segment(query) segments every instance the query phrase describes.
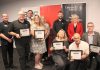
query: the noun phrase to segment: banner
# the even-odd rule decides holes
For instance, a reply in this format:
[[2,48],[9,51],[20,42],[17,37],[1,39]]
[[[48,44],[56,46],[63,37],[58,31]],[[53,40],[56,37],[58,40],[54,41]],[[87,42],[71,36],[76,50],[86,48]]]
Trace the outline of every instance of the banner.
[[64,20],[65,18],[67,22],[71,22],[70,21],[71,14],[77,14],[78,15],[80,20],[83,24],[83,29],[85,33],[86,29],[86,3],[77,3],[73,4],[62,4],[62,9],[64,13]]

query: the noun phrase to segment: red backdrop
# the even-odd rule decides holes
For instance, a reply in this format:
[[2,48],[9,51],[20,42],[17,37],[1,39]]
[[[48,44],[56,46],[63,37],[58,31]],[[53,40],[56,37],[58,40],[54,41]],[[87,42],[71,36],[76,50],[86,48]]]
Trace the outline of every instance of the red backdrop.
[[54,20],[56,20],[58,15],[58,13],[61,9],[61,5],[52,5],[48,6],[44,6],[40,7],[40,15],[45,17],[46,21],[49,23],[50,27],[51,28],[52,28]]

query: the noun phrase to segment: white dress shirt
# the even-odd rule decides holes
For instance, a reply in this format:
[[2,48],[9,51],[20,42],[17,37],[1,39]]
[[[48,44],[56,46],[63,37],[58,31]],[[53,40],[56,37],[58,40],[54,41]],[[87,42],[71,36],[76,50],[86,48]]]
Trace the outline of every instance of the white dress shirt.
[[69,50],[82,50],[83,52],[83,54],[87,54],[88,56],[89,52],[89,44],[87,42],[81,41],[80,42],[80,43],[78,47],[77,46],[75,42],[74,41],[71,45],[70,43]]

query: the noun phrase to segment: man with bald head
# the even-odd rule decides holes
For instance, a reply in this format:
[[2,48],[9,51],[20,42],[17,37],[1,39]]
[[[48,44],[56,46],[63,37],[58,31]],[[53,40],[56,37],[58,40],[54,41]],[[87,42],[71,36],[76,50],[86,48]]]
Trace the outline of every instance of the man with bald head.
[[27,65],[26,67],[26,65],[29,51],[30,45],[30,23],[26,20],[25,19],[25,15],[24,11],[19,11],[18,14],[18,19],[12,22],[12,23],[9,27],[9,34],[14,36],[15,43],[17,51],[19,55],[19,59],[21,70],[26,70]]
[[12,35],[9,35],[8,32],[8,28],[11,23],[11,22],[8,21],[8,15],[6,14],[2,14],[2,22],[0,24],[0,36],[1,40],[2,52],[2,56],[5,68],[5,70],[10,70],[10,68],[14,68],[15,66],[13,64],[13,46]]
[[85,61],[89,54],[89,44],[85,42],[80,40],[81,38],[79,34],[77,33],[75,33],[73,37],[74,42],[70,44],[69,48],[70,52],[72,50],[81,50],[82,52],[81,59],[79,60],[71,60],[70,69],[71,70],[86,70],[86,61]]

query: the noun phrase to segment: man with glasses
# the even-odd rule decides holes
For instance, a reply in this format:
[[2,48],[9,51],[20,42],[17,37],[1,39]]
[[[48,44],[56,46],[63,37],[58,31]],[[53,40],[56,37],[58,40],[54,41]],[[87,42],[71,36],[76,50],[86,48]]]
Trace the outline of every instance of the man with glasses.
[[[88,29],[86,33],[83,34],[82,40],[87,42],[91,45],[99,46],[100,48],[100,34],[98,32],[94,31],[94,23],[93,22],[89,22],[87,25],[87,29]],[[94,63],[93,66],[91,66],[93,58],[95,58],[97,63],[97,69],[96,70],[100,70],[100,53],[96,53],[92,52],[90,54],[90,63],[89,68],[94,67],[91,69],[95,70],[95,68]]]

